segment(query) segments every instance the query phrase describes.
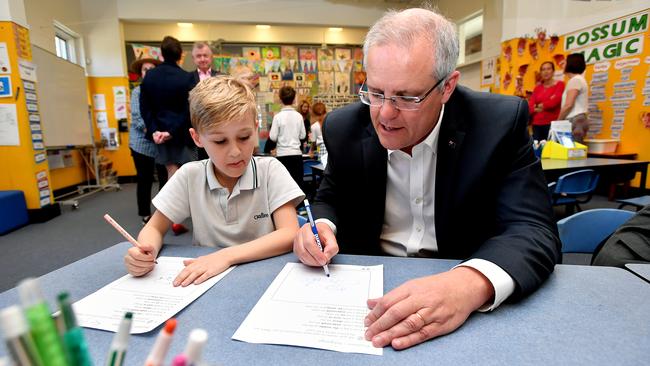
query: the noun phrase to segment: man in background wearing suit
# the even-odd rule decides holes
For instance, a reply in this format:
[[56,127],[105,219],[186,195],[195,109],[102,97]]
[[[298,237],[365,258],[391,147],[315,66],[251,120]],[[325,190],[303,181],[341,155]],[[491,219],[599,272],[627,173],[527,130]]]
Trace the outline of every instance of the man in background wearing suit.
[[327,166],[313,207],[324,252],[319,251],[308,225],[302,227],[294,241],[294,251],[303,263],[313,266],[325,265],[338,253],[463,259],[462,263],[446,272],[410,280],[380,298],[368,300],[369,313],[365,319],[366,337],[376,347],[391,346],[396,349],[404,349],[432,338],[452,332],[463,324],[472,312],[493,310],[505,300],[517,300],[536,290],[552,271],[560,256],[560,243],[540,162],[535,156],[527,130],[528,111],[525,99],[475,92],[457,85],[461,74],[455,70],[459,49],[455,26],[439,14],[427,9],[409,9],[399,12],[390,11],[371,28],[364,43],[364,58],[367,80],[359,95],[362,102],[331,112],[324,123],[324,141],[329,154]]
[[[197,68],[192,74],[194,85],[207,78],[221,74],[211,68],[213,61],[213,54],[209,45],[205,42],[199,41],[201,42],[195,42],[192,49],[192,60]],[[198,160],[208,159],[208,155],[203,148],[197,147],[197,152]]]

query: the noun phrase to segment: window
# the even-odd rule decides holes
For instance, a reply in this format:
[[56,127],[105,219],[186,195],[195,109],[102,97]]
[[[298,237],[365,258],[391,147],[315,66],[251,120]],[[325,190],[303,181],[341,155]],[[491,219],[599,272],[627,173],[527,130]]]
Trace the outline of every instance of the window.
[[482,12],[479,12],[471,15],[459,23],[458,31],[459,33],[459,41],[460,51],[458,64],[462,64],[480,60],[481,57],[482,47],[483,17]]
[[73,63],[80,64],[83,68],[83,50],[81,36],[56,20],[53,22],[55,33],[55,47],[57,56],[67,60]]

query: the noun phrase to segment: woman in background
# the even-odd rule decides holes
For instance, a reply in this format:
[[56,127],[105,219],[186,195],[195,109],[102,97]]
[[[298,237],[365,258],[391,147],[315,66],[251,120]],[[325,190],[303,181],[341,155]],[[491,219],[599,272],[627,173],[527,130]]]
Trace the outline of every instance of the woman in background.
[[558,119],[563,120],[567,119],[571,122],[572,130],[572,134],[575,141],[582,143],[589,128],[589,122],[587,117],[588,105],[588,86],[586,80],[582,74],[586,68],[585,60],[583,54],[575,53],[567,56],[564,73],[569,79],[562,97],[562,105]]
[[[136,193],[138,209],[138,215],[142,217],[143,224],[147,223],[151,216],[151,192],[154,179],[154,166],[158,175],[159,191],[167,180],[167,171],[165,166],[160,164],[155,164],[156,151],[156,147],[153,142],[145,138],[146,128],[140,113],[140,86],[136,86],[131,93],[131,123],[129,131],[129,145],[136,170],[137,188]],[[147,71],[157,66],[161,61],[149,58],[137,60],[131,66],[131,71],[139,75],[144,79]]]
[[310,140],[312,144],[311,145],[309,155],[313,156],[315,151],[317,152],[319,161],[323,164],[324,168],[327,164],[327,151],[324,142],[322,131],[324,120],[327,113],[326,110],[326,106],[321,102],[316,102],[312,108],[312,117],[313,123],[310,128],[311,132]]
[[565,87],[564,82],[553,80],[553,75],[555,70],[554,63],[549,60],[541,64],[540,69],[541,82],[534,89],[532,95],[529,99],[529,108],[532,121],[533,139],[537,141],[546,140],[549,132],[551,121],[557,120],[560,112],[562,97]]

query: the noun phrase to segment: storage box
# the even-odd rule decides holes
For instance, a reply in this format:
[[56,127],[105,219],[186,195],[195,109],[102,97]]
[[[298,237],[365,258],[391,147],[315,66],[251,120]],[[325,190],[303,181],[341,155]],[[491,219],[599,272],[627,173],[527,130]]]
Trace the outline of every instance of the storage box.
[[614,153],[620,140],[616,139],[584,139],[585,142],[589,149],[589,152],[596,153]]
[[548,141],[544,146],[542,153],[542,158],[561,159],[566,160],[570,160],[583,159],[587,158],[587,146],[583,145],[579,143],[574,143],[575,147],[571,148],[568,148],[554,141]]

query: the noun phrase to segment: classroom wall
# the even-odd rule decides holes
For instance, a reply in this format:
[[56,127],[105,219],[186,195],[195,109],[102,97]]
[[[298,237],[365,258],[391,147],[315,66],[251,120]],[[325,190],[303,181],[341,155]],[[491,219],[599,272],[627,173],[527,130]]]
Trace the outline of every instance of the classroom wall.
[[589,1],[543,0],[529,0],[525,1],[511,0],[503,0],[502,41],[528,35],[532,36],[535,32],[535,28],[541,27],[546,29],[551,34],[562,35],[586,27],[648,8],[648,0]]
[[0,21],[12,21],[22,26],[26,26],[27,22],[26,23],[25,10],[23,0],[5,0],[0,2]]
[[56,53],[54,38],[55,32],[53,21],[58,21],[78,34],[82,33],[81,25],[82,21],[80,0],[59,0],[55,1],[43,0],[23,0],[26,14],[27,22],[29,25],[32,43],[52,53]]
[[369,26],[380,17],[387,8],[402,8],[406,5],[401,1],[342,1],[320,0],[301,1],[283,0],[257,0],[253,2],[223,1],[200,2],[187,0],[110,0],[117,2],[119,19],[137,21],[142,20],[151,21],[169,20],[175,22],[181,22],[185,21],[196,22],[206,21],[217,22],[264,24],[286,24],[365,27]]
[[160,24],[141,22],[124,21],[123,24],[125,41],[145,41],[158,42],[166,35],[171,35],[183,42],[190,42],[198,40],[206,40],[211,41],[221,39],[225,42],[234,43],[278,43],[289,44],[293,43],[304,44],[350,44],[357,45],[362,43],[368,28],[345,28],[340,32],[329,31],[327,27],[288,25],[275,25],[267,30],[262,30],[251,24],[203,23],[194,23],[193,28],[181,28],[174,22]]

